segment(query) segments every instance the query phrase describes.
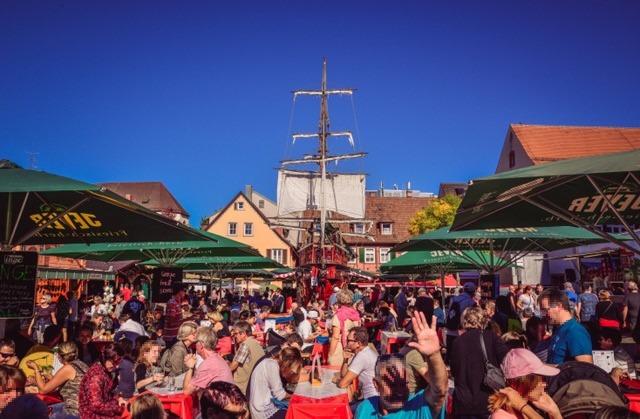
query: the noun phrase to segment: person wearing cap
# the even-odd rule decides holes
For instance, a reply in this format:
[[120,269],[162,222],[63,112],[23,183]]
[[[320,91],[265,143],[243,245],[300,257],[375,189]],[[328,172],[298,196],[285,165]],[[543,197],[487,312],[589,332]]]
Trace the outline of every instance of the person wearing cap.
[[299,324],[297,328],[297,332],[302,338],[304,343],[301,349],[302,352],[311,352],[313,348],[313,344],[316,338],[319,334],[319,331],[314,332],[314,326],[317,325],[318,320],[319,316],[318,312],[314,310],[310,310],[307,314],[306,318]]
[[540,304],[541,314],[548,319],[550,325],[558,326],[554,331],[551,337],[551,341],[548,352],[547,363],[552,364],[560,364],[572,360],[593,363],[591,338],[588,331],[572,316],[570,309],[568,297],[565,292],[555,289],[549,289],[542,293],[540,299]]
[[559,369],[546,365],[529,350],[521,348],[515,348],[508,353],[501,364],[501,368],[505,377],[507,386],[503,389],[489,397],[489,409],[492,413],[491,419],[542,418],[534,409],[534,407],[547,414],[550,419],[562,419],[557,403],[545,392],[546,383],[543,378],[557,375],[560,371]]
[[[447,312],[448,316],[455,315],[454,311],[450,310],[456,301],[459,305],[459,314],[463,313],[465,309],[475,306],[476,302],[473,298],[475,295],[476,288],[475,284],[471,282],[468,282],[464,284],[462,292],[457,296],[453,297],[450,302],[449,309]],[[458,330],[451,330],[447,329],[447,334],[446,343],[447,351],[451,351],[453,342],[459,335]]]

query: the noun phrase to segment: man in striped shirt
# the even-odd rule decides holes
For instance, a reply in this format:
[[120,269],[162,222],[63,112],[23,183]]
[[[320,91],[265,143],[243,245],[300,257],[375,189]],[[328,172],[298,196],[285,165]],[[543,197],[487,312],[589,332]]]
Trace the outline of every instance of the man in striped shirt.
[[164,327],[163,338],[169,348],[174,342],[177,336],[180,325],[184,322],[181,306],[186,294],[186,287],[180,285],[173,296],[169,300],[166,306],[165,315],[165,323]]

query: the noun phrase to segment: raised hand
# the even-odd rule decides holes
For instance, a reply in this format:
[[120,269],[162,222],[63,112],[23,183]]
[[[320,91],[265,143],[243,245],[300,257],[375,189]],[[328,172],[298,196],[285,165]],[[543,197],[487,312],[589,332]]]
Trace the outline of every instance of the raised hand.
[[415,310],[411,322],[416,336],[417,342],[410,342],[409,346],[418,350],[423,356],[429,356],[440,351],[440,342],[437,335],[436,326],[436,318],[434,315],[432,318],[431,326],[428,325],[424,315],[421,311]]

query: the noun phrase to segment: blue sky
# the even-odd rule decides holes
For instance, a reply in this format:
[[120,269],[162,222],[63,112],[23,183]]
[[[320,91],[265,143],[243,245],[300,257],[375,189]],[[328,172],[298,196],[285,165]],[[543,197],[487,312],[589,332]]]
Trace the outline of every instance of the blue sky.
[[[359,136],[359,148],[369,153],[360,166],[368,173],[367,189],[410,183],[414,189],[436,192],[441,181],[462,181],[493,174],[509,123],[565,125],[640,126],[640,1],[404,1],[400,2],[344,1],[118,1],[3,0],[0,4],[0,156],[29,167],[29,152],[37,152],[37,169],[94,183],[120,181],[162,181],[190,213],[192,225],[226,204],[246,183],[275,200],[278,162],[289,155],[288,138],[294,89],[319,87],[322,56],[327,56],[330,87],[349,86],[359,88],[353,99]],[[314,131],[317,123],[317,101],[310,99],[296,105],[292,131]],[[347,98],[330,101],[333,129],[355,129],[352,105]]]

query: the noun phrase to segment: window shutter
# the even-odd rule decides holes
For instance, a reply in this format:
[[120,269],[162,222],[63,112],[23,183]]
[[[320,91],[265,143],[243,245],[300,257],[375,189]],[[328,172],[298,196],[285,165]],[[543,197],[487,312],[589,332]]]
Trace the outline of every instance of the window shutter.
[[360,248],[359,251],[359,261],[362,263],[366,262],[365,261],[365,250],[364,248]]
[[283,249],[282,252],[282,264],[285,265],[288,263],[288,249]]
[[389,251],[391,252],[389,252],[390,260],[392,260],[396,258],[396,253],[394,252]]
[[267,249],[267,258],[273,259],[272,258],[272,249]]

